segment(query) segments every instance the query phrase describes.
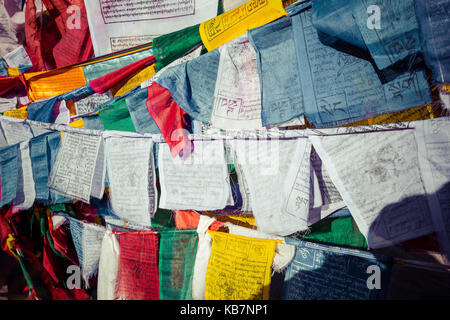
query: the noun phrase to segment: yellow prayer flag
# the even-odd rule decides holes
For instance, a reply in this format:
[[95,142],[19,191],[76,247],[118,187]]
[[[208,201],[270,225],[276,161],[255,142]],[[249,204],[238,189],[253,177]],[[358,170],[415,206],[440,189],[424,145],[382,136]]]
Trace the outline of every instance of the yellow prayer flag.
[[38,100],[45,99],[60,95],[79,88],[87,84],[83,69],[80,67],[75,67],[73,68],[64,68],[45,72],[27,73],[24,74],[28,87],[28,96],[31,102]]
[[206,275],[205,300],[265,300],[269,299],[272,266],[277,240],[258,239],[207,230],[212,238],[212,248],[207,270]]
[[271,22],[283,16],[287,16],[287,12],[285,11],[281,0],[251,0],[216,17],[200,24],[200,33],[202,41],[209,52],[247,32],[247,30],[255,28]]
[[155,64],[147,67],[128,79],[119,83],[110,90],[110,91],[114,97],[122,96],[131,90],[145,81],[151,78],[151,77],[156,74]]
[[4,116],[6,116],[21,119],[27,119],[27,107],[23,107],[18,109],[12,110],[8,110],[3,113]]

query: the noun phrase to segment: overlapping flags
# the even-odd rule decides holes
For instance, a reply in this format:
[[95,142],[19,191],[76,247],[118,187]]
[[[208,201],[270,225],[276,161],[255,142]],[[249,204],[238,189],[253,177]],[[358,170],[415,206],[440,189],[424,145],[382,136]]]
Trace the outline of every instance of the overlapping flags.
[[[450,230],[448,206],[450,123],[445,111],[448,76],[448,38],[445,33],[447,1],[375,0],[370,11],[365,1],[231,1],[165,2],[164,6],[131,4],[124,15],[121,0],[115,3],[44,0],[44,12],[31,0],[26,3],[25,43],[3,55],[0,65],[0,231],[1,248],[20,261],[33,298],[39,296],[26,268],[37,270],[52,298],[145,299],[271,299],[278,291],[282,299],[389,299],[399,263],[448,271],[450,255]],[[70,264],[79,266],[83,286],[72,292],[64,269]],[[411,250],[430,253],[440,264],[429,264],[423,256],[411,255]],[[135,33],[124,28],[118,31],[116,22],[138,27]],[[36,243],[36,229],[45,241]],[[402,256],[391,255],[389,248],[395,248]],[[9,29],[8,42],[17,40]],[[40,245],[44,256],[35,254]],[[70,28],[79,21],[81,28]],[[77,21],[76,8],[82,13]]]

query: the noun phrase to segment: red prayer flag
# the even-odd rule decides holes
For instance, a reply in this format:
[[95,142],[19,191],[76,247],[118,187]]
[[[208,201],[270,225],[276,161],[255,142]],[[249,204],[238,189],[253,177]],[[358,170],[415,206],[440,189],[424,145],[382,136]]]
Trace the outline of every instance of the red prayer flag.
[[90,87],[97,93],[102,94],[104,93],[120,82],[132,76],[146,67],[152,64],[155,60],[154,55],[135,62],[129,65],[100,77],[89,82]]
[[44,4],[54,18],[56,27],[48,31],[56,33],[58,37],[57,42],[52,49],[52,54],[57,68],[78,63],[89,59],[94,56],[94,52],[90,34],[85,6],[83,0],[43,0]]
[[120,250],[118,271],[116,287],[116,299],[125,300],[159,300],[158,254],[159,244],[157,234],[152,231],[141,231],[137,232],[118,232],[119,236],[119,242]]
[[42,37],[41,34],[41,30],[39,26],[40,22],[38,20],[37,13],[37,9],[34,0],[26,0],[25,19],[25,25],[26,47],[28,53],[33,65],[33,70],[37,70],[41,71],[46,70],[45,63],[42,55],[41,46]]
[[169,90],[161,86],[154,81],[151,86],[148,87],[147,108],[151,116],[160,130],[171,151],[172,156],[174,157],[183,151],[182,157],[187,157],[193,149],[193,144],[188,140],[187,131],[188,124],[187,119],[188,115],[173,99]]

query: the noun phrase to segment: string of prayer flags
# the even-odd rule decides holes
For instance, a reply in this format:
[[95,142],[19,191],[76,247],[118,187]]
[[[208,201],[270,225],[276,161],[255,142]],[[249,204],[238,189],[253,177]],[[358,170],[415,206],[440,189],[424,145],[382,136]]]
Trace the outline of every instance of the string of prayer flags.
[[286,238],[286,242],[296,247],[295,257],[286,271],[283,293],[283,299],[290,300],[328,300],[383,299],[387,298],[392,262],[388,257],[376,255],[366,251],[317,244],[290,238]]
[[155,174],[153,154],[153,142],[151,138],[111,137],[105,138],[105,153],[107,165],[107,171],[110,188],[111,207],[116,215],[132,223],[144,226],[151,226],[151,218],[156,211],[157,205],[156,175]]
[[215,210],[226,207],[231,191],[225,155],[223,140],[215,140],[211,141],[193,141],[193,151],[187,159],[173,158],[170,153],[168,144],[160,144],[158,158],[161,189],[160,208],[170,209]]
[[[310,1],[294,5],[290,12],[290,16],[249,31],[249,38],[257,53],[258,68],[262,99],[262,125],[272,125],[281,123],[305,114],[314,125],[324,127],[349,123],[386,113],[422,105],[431,101],[425,75],[422,70],[403,72],[394,79],[381,79],[371,64],[363,59],[335,50],[320,43],[318,34],[310,23],[311,10],[306,10]],[[241,66],[235,60],[241,60],[245,55],[227,53],[239,39],[235,39],[224,46],[189,62],[167,70],[157,79],[158,84],[169,90],[175,102],[194,119],[222,128],[228,128],[235,119],[246,116],[242,112],[244,98],[225,99],[233,87],[232,83],[244,83],[248,85],[254,82],[244,75],[250,74],[249,68],[229,68],[226,62]],[[334,71],[326,70],[331,76],[326,78],[333,82],[323,86],[320,82],[321,66],[335,66]],[[316,46],[328,50],[329,54],[322,56],[317,54]],[[359,92],[364,92],[373,97],[363,101]],[[213,103],[208,98],[212,96],[212,83],[215,87]],[[299,89],[286,92],[287,88],[293,88],[296,83]],[[229,75],[231,69],[239,74],[234,77]],[[355,81],[346,81],[343,77],[354,77]],[[313,62],[322,60],[331,62],[316,64]],[[338,93],[331,96],[329,88]],[[303,28],[312,31],[304,35]],[[296,103],[286,102],[286,96]],[[219,93],[221,87],[227,94]],[[282,107],[275,107],[276,112],[272,112],[275,104]],[[255,90],[245,90],[241,92],[255,92]],[[358,90],[353,89],[358,82]],[[291,85],[281,85],[285,82]],[[336,76],[341,80],[335,81]],[[229,85],[223,86],[229,81]]]
[[159,300],[160,296],[159,286],[158,265],[158,254],[159,244],[158,235],[152,231],[139,231],[135,232],[119,232],[119,248],[120,252],[115,295],[115,299],[122,300]]
[[273,259],[275,252],[276,240],[260,239],[253,238],[212,231],[208,231],[212,239],[212,246],[211,255],[206,274],[206,281],[205,300],[269,300],[269,294]]
[[197,250],[198,236],[196,230],[168,230],[160,233],[159,262],[159,278],[160,300],[192,300],[192,282],[195,257]]
[[247,32],[247,30],[255,28],[287,15],[281,0],[264,0],[256,2],[251,0],[243,4],[218,16],[200,24],[200,33],[202,41],[209,52],[238,37]]

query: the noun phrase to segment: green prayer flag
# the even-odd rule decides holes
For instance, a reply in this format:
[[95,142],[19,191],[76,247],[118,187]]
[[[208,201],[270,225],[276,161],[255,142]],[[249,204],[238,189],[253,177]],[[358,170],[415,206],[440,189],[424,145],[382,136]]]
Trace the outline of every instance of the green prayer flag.
[[198,236],[196,230],[169,230],[161,232],[159,255],[159,273],[160,295],[160,300],[192,300],[192,281],[195,259],[197,250]]
[[99,112],[99,116],[103,124],[105,130],[114,130],[121,131],[136,132],[135,128],[133,123],[124,97],[115,102],[109,105],[104,108]]
[[341,246],[348,246],[362,248],[367,248],[367,243],[365,237],[362,235],[351,216],[342,217],[325,219],[324,219],[315,224],[311,228],[311,233],[303,238],[306,240],[315,241],[332,245]]
[[199,30],[200,25],[197,25],[164,35],[153,39],[153,53],[157,61],[155,65],[157,71],[161,70],[165,66],[188,53],[193,48],[202,43]]

